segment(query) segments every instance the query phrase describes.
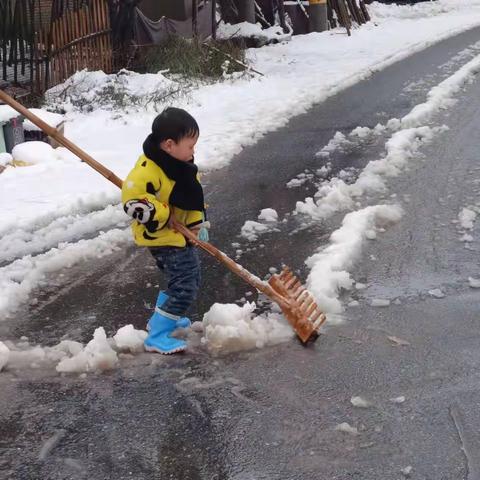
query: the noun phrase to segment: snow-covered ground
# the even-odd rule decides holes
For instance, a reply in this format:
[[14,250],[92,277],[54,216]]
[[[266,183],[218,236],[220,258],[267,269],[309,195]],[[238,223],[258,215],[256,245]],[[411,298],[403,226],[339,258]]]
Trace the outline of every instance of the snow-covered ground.
[[[370,7],[374,20],[348,37],[339,31],[295,37],[289,43],[269,46],[247,53],[252,66],[263,73],[265,77],[247,76],[231,78],[217,84],[200,86],[174,103],[188,109],[200,123],[201,137],[196,158],[203,170],[222,167],[245,145],[254,143],[262,135],[283,125],[293,116],[382,68],[442,39],[480,24],[480,0],[439,0],[411,7],[374,4]],[[0,263],[13,262],[0,268],[0,318],[13,311],[48,274],[66,265],[108,253],[110,240],[114,249],[129,239],[129,232],[114,229],[90,240],[78,241],[81,236],[117,226],[125,221],[118,207],[119,190],[64,150],[57,150],[53,159],[29,167],[17,168],[8,167],[0,177],[0,242],[5,245]],[[395,120],[373,132],[357,129],[351,134],[359,137],[391,130],[392,135],[386,146],[387,156],[368,165],[354,184],[346,185],[339,177],[323,184],[317,196],[298,205],[296,211],[320,220],[338,211],[358,209],[356,201],[363,193],[385,189],[386,179],[400,173],[421,144],[440,132],[443,126],[427,124],[433,115],[452,101],[454,96],[480,67],[480,59],[476,56],[454,75],[431,91],[426,100],[403,119]],[[107,103],[92,111],[62,102],[67,111],[65,134],[123,178],[136,159],[154,116],[166,103],[151,100],[156,89],[172,90],[176,85],[161,74],[148,76],[124,73],[121,86],[138,100],[124,110]],[[376,205],[348,214],[339,230],[332,235],[330,246],[309,258],[308,263],[312,270],[308,283],[309,287],[326,310],[336,314],[340,309],[337,296],[340,287],[351,286],[348,270],[359,254],[363,240],[371,237],[379,222],[398,221],[401,214],[397,206]],[[207,337],[221,351],[221,332],[227,332],[224,339],[241,338],[249,345],[253,345],[238,327],[235,332],[230,328],[240,315],[245,333],[254,331],[258,322],[247,307],[231,314],[232,307],[225,307],[224,317],[218,307],[206,317]],[[87,85],[81,94],[95,105],[107,86],[118,83],[118,77],[83,72],[73,79],[77,93],[79,85]],[[258,219],[264,223],[250,222],[253,236],[261,232],[254,225],[271,229],[277,220],[272,211],[264,210]],[[325,155],[349,140],[338,136],[318,154]],[[263,338],[260,345],[276,343],[277,338]],[[278,328],[279,339],[288,338],[283,329]],[[322,283],[314,272],[322,270]],[[298,72],[302,72],[302,83],[298,82]],[[149,97],[149,102],[140,102],[143,96]],[[327,279],[325,269],[333,273]]]

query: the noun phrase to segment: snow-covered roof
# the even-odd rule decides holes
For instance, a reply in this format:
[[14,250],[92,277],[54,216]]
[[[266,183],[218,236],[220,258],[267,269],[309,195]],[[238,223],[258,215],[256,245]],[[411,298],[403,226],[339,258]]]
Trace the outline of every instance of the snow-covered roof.
[[18,117],[19,113],[14,110],[14,109],[7,105],[0,105],[0,123],[5,123],[9,121],[14,118]]
[[[59,126],[63,122],[64,118],[63,115],[54,113],[41,109],[31,108],[30,111],[42,120],[50,125],[50,126],[55,127]],[[28,131],[41,131],[38,127],[32,123],[27,119],[26,119],[24,123],[24,129]]]

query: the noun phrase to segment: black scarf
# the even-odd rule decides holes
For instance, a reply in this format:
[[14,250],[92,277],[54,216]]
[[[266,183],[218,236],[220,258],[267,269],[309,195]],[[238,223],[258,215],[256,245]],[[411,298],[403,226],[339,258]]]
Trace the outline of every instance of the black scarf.
[[155,141],[151,133],[146,139],[143,145],[143,150],[145,155],[162,169],[169,179],[175,181],[174,187],[170,195],[169,200],[170,204],[184,210],[189,210],[204,211],[204,200],[203,189],[197,178],[198,168],[193,162],[186,162],[176,159],[160,148]]

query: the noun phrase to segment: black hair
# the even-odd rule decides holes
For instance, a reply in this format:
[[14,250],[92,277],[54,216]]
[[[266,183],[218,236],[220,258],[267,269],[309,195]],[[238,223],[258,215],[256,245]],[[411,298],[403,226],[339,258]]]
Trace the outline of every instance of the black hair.
[[154,119],[152,126],[152,132],[155,142],[160,143],[166,140],[171,139],[177,143],[184,138],[192,138],[199,135],[199,127],[196,121],[189,113],[182,109],[173,107],[168,107]]

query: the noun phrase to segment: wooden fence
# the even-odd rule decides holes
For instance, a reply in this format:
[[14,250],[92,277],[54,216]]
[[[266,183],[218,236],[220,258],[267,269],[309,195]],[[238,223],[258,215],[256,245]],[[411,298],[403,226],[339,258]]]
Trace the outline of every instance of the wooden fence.
[[63,82],[77,71],[87,68],[91,70],[102,70],[108,73],[113,69],[111,34],[109,13],[107,0],[92,0],[77,10],[66,11],[51,23],[50,27],[46,29],[41,29],[36,33],[35,46],[36,58],[34,63],[37,67],[35,73],[35,83],[41,91]]

